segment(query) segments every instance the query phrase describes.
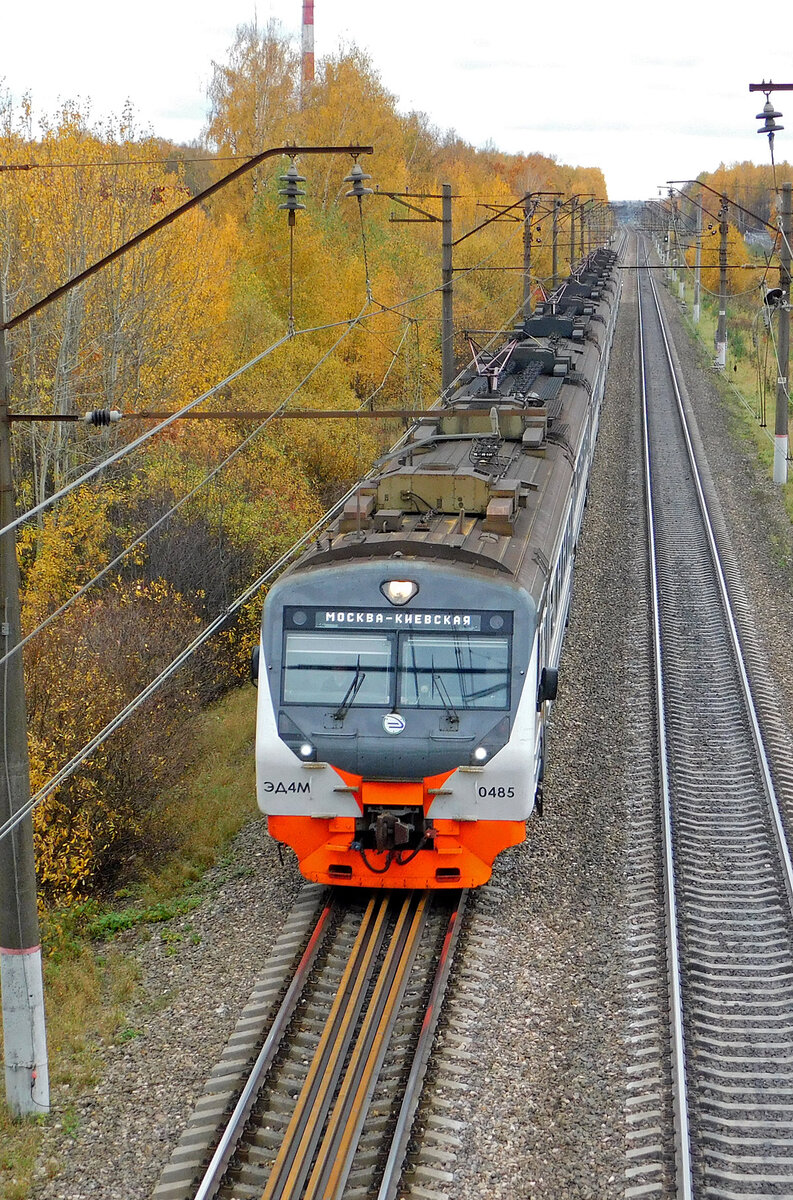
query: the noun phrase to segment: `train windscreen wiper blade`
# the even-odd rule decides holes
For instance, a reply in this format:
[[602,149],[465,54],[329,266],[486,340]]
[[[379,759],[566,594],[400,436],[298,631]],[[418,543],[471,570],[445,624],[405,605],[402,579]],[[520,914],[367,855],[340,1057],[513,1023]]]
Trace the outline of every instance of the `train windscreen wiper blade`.
[[366,677],[366,672],[361,670],[360,661],[360,656],[358,656],[355,673],[352,681],[339,707],[333,714],[333,719],[338,720],[344,720],[358,693]]
[[441,699],[447,716],[450,722],[454,724],[459,724],[459,715],[452,704],[450,696],[441,676],[435,668],[433,656],[432,665],[431,676],[433,684],[433,695],[436,690]]

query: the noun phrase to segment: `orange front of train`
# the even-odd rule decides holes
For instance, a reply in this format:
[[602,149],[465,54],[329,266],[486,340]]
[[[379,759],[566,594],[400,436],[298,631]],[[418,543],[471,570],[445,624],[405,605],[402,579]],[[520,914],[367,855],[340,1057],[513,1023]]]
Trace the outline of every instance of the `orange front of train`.
[[523,840],[541,769],[542,704],[538,709],[536,612],[531,596],[507,576],[404,555],[312,566],[311,555],[276,583],[266,601],[258,659],[257,798],[272,837],[293,847],[305,877],[322,883],[395,888],[472,888],[487,882],[497,853]]

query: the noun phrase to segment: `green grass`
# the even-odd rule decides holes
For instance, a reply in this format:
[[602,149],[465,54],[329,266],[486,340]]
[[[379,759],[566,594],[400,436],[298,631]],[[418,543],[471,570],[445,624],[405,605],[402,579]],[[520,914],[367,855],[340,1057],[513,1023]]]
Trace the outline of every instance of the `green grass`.
[[[41,1119],[34,1118],[21,1122],[12,1122],[3,1104],[0,1108],[0,1197],[4,1200],[24,1200],[29,1195],[30,1185],[41,1136]],[[3,1095],[3,1088],[0,1084],[0,1099]]]
[[[69,956],[45,963],[45,989],[48,1020],[48,1053],[53,1108],[66,1133],[76,1132],[76,1112],[69,1099],[97,1082],[97,1050],[113,1040],[122,1025],[124,1011],[133,998],[137,984],[137,971],[134,963],[114,947],[103,955],[97,955],[89,945],[83,945],[79,952],[73,948]],[[23,1200],[29,1193],[46,1117],[12,1121],[4,1102],[4,1081],[0,1079],[0,1196],[5,1200]],[[56,1164],[44,1164],[44,1170],[53,1173]]]
[[[206,711],[196,723],[196,763],[163,801],[163,828],[173,849],[142,875],[142,879],[106,901],[93,900],[42,916],[42,941],[45,951],[45,996],[48,1024],[48,1047],[54,1112],[67,1133],[77,1133],[77,1116],[71,1099],[96,1083],[101,1048],[109,1043],[130,1041],[139,1035],[127,1015],[138,984],[135,963],[115,942],[120,936],[149,937],[156,928],[168,954],[177,954],[182,944],[199,944],[200,936],[188,928],[169,930],[167,923],[196,909],[209,890],[203,876],[209,867],[226,862],[232,875],[235,869],[228,855],[228,843],[246,821],[256,814],[253,751],[255,724],[255,693],[249,685],[233,692]],[[0,1200],[25,1200],[29,1196],[46,1117],[12,1122],[4,1103],[4,1082],[0,1071]],[[55,1174],[57,1163],[43,1164],[46,1173]]]
[[[773,440],[775,416],[775,395],[773,389],[766,396],[766,425],[762,426],[759,419],[760,401],[755,353],[744,330],[730,326],[730,304],[728,300],[727,360],[724,372],[713,372],[715,383],[724,399],[732,418],[734,432],[747,445],[770,480],[773,472]],[[711,363],[715,355],[714,339],[717,322],[716,304],[703,295],[699,325],[694,324],[691,309],[693,302],[693,287],[687,282],[685,297],[688,306],[684,315],[684,323],[691,337],[700,347],[703,364]],[[793,470],[789,470],[789,482],[780,486],[780,495],[789,518],[793,521]],[[744,321],[755,314],[757,304],[755,299],[751,305],[745,302],[745,310],[740,315]],[[739,300],[731,303],[740,304]]]
[[258,813],[255,796],[254,749],[256,693],[249,684],[232,692],[202,715],[199,722],[200,754],[197,764],[165,799],[163,813],[166,826],[180,840],[178,850],[146,876],[137,893],[137,900],[150,909],[162,901],[167,905],[201,879],[205,871],[221,859],[225,848],[244,823]]

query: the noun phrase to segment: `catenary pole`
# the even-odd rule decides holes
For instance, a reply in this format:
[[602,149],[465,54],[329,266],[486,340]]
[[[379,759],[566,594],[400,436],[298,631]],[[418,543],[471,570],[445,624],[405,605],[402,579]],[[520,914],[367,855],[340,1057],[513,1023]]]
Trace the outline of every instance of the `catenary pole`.
[[719,263],[720,272],[719,281],[719,309],[718,322],[715,343],[716,352],[715,367],[719,369],[724,369],[726,365],[727,337],[727,272],[728,226],[727,216],[728,210],[728,198],[722,194],[719,216],[720,220],[719,227],[720,234]]
[[792,192],[790,182],[782,185],[782,244],[780,248],[780,287],[783,293],[779,310],[778,339],[777,353],[778,357],[775,420],[775,432],[773,478],[774,483],[783,484],[787,482],[787,474],[789,410],[789,386],[791,275],[791,239],[793,235],[793,213],[791,201]]
[[[0,843],[0,987],[2,994],[6,1103],[13,1117],[49,1112],[49,1085],[41,951],[38,920],[32,818],[28,817]],[[23,666],[21,653],[5,659],[0,690],[0,739],[3,761],[0,771],[0,824],[12,817],[30,799],[30,784]],[[20,640],[19,578],[14,530],[0,537],[0,632],[5,656]],[[0,326],[0,528],[9,524],[15,517],[10,445],[9,396],[6,333]],[[5,321],[4,285],[0,278],[0,323]]]
[[575,219],[577,204],[577,195],[571,198],[571,220],[570,243],[570,272],[572,273],[575,267],[576,257],[575,226]]
[[559,213],[561,202],[559,199],[555,199],[553,203],[552,236],[552,290],[556,289],[559,281],[558,274],[558,245],[559,223]]
[[531,315],[532,308],[531,297],[532,293],[531,276],[532,236],[532,219],[536,206],[536,202],[532,202],[527,198],[524,204],[523,249],[524,268],[523,285],[523,315],[527,320]]
[[693,313],[694,323],[698,324],[700,320],[701,290],[701,269],[702,247],[702,206],[696,205],[696,238]]
[[[38,922],[32,818],[28,817],[0,841],[0,1004],[2,1011],[7,1106],[14,1117],[49,1112],[49,1085],[41,953]],[[4,758],[0,768],[0,824],[4,824],[31,798],[23,662],[21,653],[9,654],[21,639],[18,565],[14,531],[0,537],[0,642],[5,660],[0,690],[0,744]],[[0,277],[0,529],[16,519],[11,459],[7,333],[209,197],[271,157],[322,154],[369,154],[373,146],[305,147],[290,146],[270,148],[254,156],[12,318],[6,316],[4,282]]]
[[454,378],[453,315],[452,223],[452,188],[450,184],[442,184],[442,386],[444,390],[450,386]]

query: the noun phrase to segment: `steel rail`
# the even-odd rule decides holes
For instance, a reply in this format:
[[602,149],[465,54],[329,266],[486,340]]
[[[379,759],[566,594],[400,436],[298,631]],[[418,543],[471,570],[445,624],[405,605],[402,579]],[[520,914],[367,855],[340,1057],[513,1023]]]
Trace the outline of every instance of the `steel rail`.
[[314,1168],[304,1194],[304,1200],[341,1200],[378,1076],[383,1063],[427,916],[430,893],[412,893],[405,898],[391,942],[329,1122],[322,1141]]
[[673,363],[666,324],[658,298],[654,280],[650,278],[655,303],[677,405],[709,546],[740,677],[745,701],[759,760],[779,853],[784,870],[784,880],[792,915],[793,911],[793,864],[759,719],[744,658],[742,645],[732,609],[730,594],[708,508],[675,369]]
[[387,894],[377,905],[374,896],[369,902],[322,1035],[261,1199],[281,1200],[297,1194],[305,1181],[321,1132],[367,990],[384,933],[390,898]]
[[244,1128],[248,1120],[264,1078],[272,1063],[276,1052],[297,1005],[329,925],[334,908],[333,902],[329,901],[322,910],[306,948],[243,1090],[195,1194],[194,1200],[209,1200],[215,1193],[235,1151]]
[[450,916],[419,1039],[404,1092],[403,1099],[378,1193],[377,1200],[395,1200],[408,1143],[423,1084],[432,1045],[462,926],[462,919],[469,893],[464,889],[459,895],[457,903]]
[[[341,1200],[351,1186],[357,1195],[360,1171],[376,1173],[368,1188],[380,1197],[395,1197],[459,935],[467,892],[444,894],[441,911],[435,912],[439,897],[431,892],[372,894],[358,922],[348,934],[344,958],[320,990],[328,993],[328,1010],[313,1021],[317,1036],[292,1094],[296,1098],[285,1125],[270,1118],[284,1111],[267,1103],[265,1121],[253,1115],[257,1101],[261,1105],[268,1074],[280,1045],[283,1056],[286,1024],[294,1018],[308,972],[316,966],[317,954],[337,905],[329,900],[318,920],[277,1017],[197,1191],[189,1192],[197,1200],[237,1193],[238,1188],[268,1200]],[[382,1070],[408,1012],[409,1024],[399,1036],[397,1056],[406,1077],[394,1126],[379,1131],[383,1118],[383,1097],[377,1102],[373,1129],[368,1126],[372,1103],[384,1082],[390,1108],[394,1083]],[[376,1136],[386,1142],[371,1163],[367,1139]],[[274,1156],[266,1167],[261,1154],[272,1145]],[[422,963],[420,982],[414,987],[418,959]],[[272,1130],[285,1128],[276,1144]],[[292,1060],[293,1050],[289,1043],[285,1062]],[[453,900],[452,912],[445,911],[448,898]]]
[[674,836],[672,820],[668,743],[665,715],[659,584],[655,542],[655,516],[652,495],[652,468],[650,448],[643,314],[641,295],[638,290],[638,326],[640,350],[639,356],[646,494],[647,533],[651,588],[656,711],[658,726],[660,772],[664,891],[670,1012],[670,1043],[674,1100],[676,1159],[676,1189],[679,1200],[693,1200],[693,1181],[683,1013],[682,976],[674,870]]
[[[771,1110],[788,1113],[791,1105],[778,1106],[783,1096],[790,1096],[790,1031],[778,1027],[790,1005],[793,874],[790,852],[728,585],[680,387],[667,326],[652,275],[645,276],[653,299],[659,351],[663,354],[664,394],[657,396],[652,414],[670,445],[676,443],[693,490],[670,510],[670,522],[661,527],[664,571],[651,544],[658,728],[664,730],[667,716],[677,735],[662,734],[664,880],[671,903],[667,917],[675,1105],[678,1196],[693,1194],[692,1124],[697,1119],[697,1191],[715,1196],[753,1194],[776,1194],[780,1184],[789,1184],[787,1140],[778,1136]],[[667,573],[688,570],[710,596],[701,661],[718,706],[712,711],[681,695],[676,702],[664,680],[671,646],[685,667],[676,684],[682,687],[695,660],[683,620],[702,620],[683,587],[679,595]],[[640,292],[640,333],[650,529],[657,530],[651,460],[644,317]],[[729,775],[720,774],[715,755],[731,746]],[[685,1068],[684,1005],[691,1010],[685,1028],[695,1054]],[[683,989],[678,927],[686,939],[685,993]],[[667,591],[684,606],[679,612],[665,603],[661,618],[661,594]],[[688,1146],[679,1145],[684,1098]],[[680,469],[677,465],[660,488],[674,486]],[[698,523],[679,521],[689,503]],[[691,1071],[684,1095],[678,1085],[685,1070]],[[721,864],[721,854],[732,855],[732,869]],[[705,766],[693,767],[700,753],[705,753]],[[715,723],[713,739],[705,720]],[[677,893],[683,920],[677,915]]]

